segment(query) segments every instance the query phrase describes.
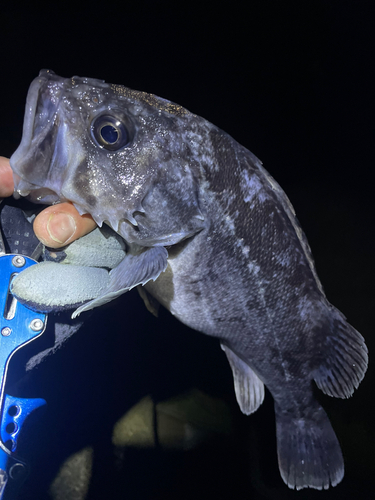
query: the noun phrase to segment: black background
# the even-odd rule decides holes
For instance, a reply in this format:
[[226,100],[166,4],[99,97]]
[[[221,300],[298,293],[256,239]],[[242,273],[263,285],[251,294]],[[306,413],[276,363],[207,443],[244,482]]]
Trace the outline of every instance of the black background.
[[[10,156],[20,141],[27,88],[41,68],[48,68],[63,76],[88,76],[154,93],[178,103],[219,126],[256,154],[288,194],[309,240],[327,297],[366,338],[371,357],[375,300],[374,277],[374,88],[374,2],[331,1],[171,2],[141,0],[137,2],[77,3],[52,3],[42,9],[30,3],[2,6],[0,99],[1,103],[0,154]],[[135,291],[113,306],[94,313],[83,330],[34,374],[30,390],[49,399],[49,409],[33,453],[34,471],[21,497],[43,499],[49,482],[64,457],[90,443],[95,446],[94,481],[88,498],[167,499],[275,498],[326,499],[374,498],[374,452],[373,371],[371,363],[366,378],[352,399],[344,401],[321,397],[341,442],[346,463],[346,476],[342,484],[328,492],[290,492],[278,477],[271,396],[253,417],[243,417],[236,408],[229,368],[216,342],[180,325],[163,310],[158,321],[146,313]],[[191,386],[225,399],[232,406],[236,430],[230,439],[214,440],[189,453],[166,453],[159,450],[129,451],[121,472],[114,472],[110,436],[114,421],[145,394],[152,394],[155,402],[182,392]]]

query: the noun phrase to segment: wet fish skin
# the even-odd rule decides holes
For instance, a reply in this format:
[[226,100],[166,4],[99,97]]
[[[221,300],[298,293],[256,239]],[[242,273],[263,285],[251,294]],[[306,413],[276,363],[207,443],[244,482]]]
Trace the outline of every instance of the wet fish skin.
[[[43,70],[31,85],[27,102],[22,143],[11,159],[18,193],[40,202],[72,201],[81,213],[90,213],[99,225],[106,222],[125,239],[129,251],[122,263],[111,272],[111,284],[102,296],[78,309],[79,313],[141,283],[146,290],[183,322],[196,330],[219,338],[233,372],[236,396],[242,411],[250,415],[263,401],[265,384],[275,400],[278,453],[281,476],[289,487],[325,489],[340,482],[345,471],[339,444],[326,414],[314,397],[312,387],[313,379],[322,391],[334,397],[349,397],[358,386],[367,369],[367,350],[363,338],[327,300],[317,276],[309,247],[286,195],[254,155],[217,127],[177,105],[154,96],[97,80],[76,77],[65,79]],[[104,143],[100,135],[100,127],[117,122],[117,144]]]

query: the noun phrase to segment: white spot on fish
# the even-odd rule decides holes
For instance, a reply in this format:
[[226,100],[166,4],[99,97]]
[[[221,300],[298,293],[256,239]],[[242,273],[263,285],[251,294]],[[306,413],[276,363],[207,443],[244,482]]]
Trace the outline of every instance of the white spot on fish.
[[249,253],[250,249],[249,246],[244,246],[242,249],[243,254],[247,257]]
[[[260,267],[254,261],[250,261],[248,264],[248,267],[249,271],[255,275],[257,275],[260,271]],[[243,248],[247,248],[249,247],[245,247]]]
[[260,180],[258,176],[254,175],[253,174],[250,178],[248,170],[244,170],[241,175],[242,175],[243,181],[242,187],[245,193],[244,201],[247,203],[252,203],[256,200],[262,203],[267,199],[267,197],[264,191],[264,187]]
[[235,226],[233,221],[231,217],[230,216],[226,216],[225,220],[226,222],[226,224],[231,231],[233,234],[235,230]]

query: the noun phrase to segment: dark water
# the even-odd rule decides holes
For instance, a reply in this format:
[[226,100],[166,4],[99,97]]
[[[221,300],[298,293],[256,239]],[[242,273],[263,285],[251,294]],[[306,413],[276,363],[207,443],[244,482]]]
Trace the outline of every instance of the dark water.
[[[373,208],[374,108],[372,69],[374,57],[374,8],[372,2],[249,2],[249,11],[225,2],[209,4],[144,2],[66,10],[52,6],[48,13],[30,5],[22,13],[7,5],[3,11],[0,143],[0,153],[8,157],[19,144],[27,87],[42,67],[49,67],[58,74],[90,76],[156,93],[179,103],[219,125],[256,154],[288,194],[311,244],[320,277],[329,299],[365,337],[371,354],[373,350],[374,282],[374,212]],[[268,393],[263,406],[251,418],[242,416],[235,404],[230,371],[217,342],[184,327],[163,310],[158,320],[146,312],[135,290],[116,304],[95,312],[65,347],[45,361],[19,389],[27,396],[41,396],[48,400],[48,410],[34,421],[24,451],[34,470],[22,492],[21,499],[47,500],[49,485],[68,456],[89,445],[94,448],[93,475],[87,499],[109,498],[153,500],[170,499],[328,499],[374,498],[374,413],[372,409],[374,374],[371,362],[366,378],[352,399],[343,401],[320,396],[341,442],[346,464],[346,477],[341,485],[327,492],[290,492],[278,475],[272,399]],[[128,449],[119,461],[110,442],[114,423],[143,396],[150,394],[156,403],[187,391],[193,387],[224,400],[232,411],[233,433],[214,436],[191,451],[166,451],[160,446],[150,449]]]

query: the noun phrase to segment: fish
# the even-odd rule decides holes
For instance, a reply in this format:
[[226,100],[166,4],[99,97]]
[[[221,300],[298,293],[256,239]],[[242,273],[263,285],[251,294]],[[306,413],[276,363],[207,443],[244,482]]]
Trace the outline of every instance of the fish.
[[314,395],[314,384],[327,395],[347,399],[359,385],[367,370],[368,354],[364,339],[347,321],[344,315],[328,301],[316,272],[311,251],[288,197],[256,156],[221,129],[179,105],[154,95],[95,79],[78,77],[63,78],[48,70],[42,70],[30,87],[27,99],[22,140],[11,159],[17,193],[39,203],[72,202],[80,214],[91,214],[98,225],[107,224],[124,239],[126,256],[111,272],[107,288],[97,297],[77,309],[76,314],[101,304],[138,285],[182,322],[193,329],[218,339],[232,369],[236,399],[242,412],[249,415],[258,409],[264,398],[266,386],[273,397],[276,421],[278,463],[282,479],[292,489],[327,489],[338,484],[344,476],[344,463],[339,443],[326,413]]

